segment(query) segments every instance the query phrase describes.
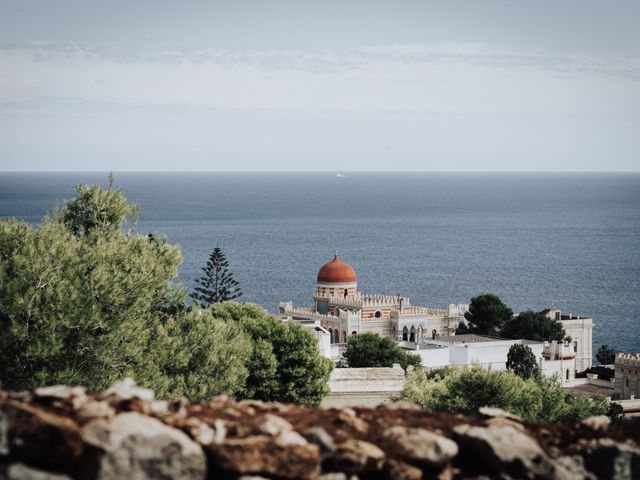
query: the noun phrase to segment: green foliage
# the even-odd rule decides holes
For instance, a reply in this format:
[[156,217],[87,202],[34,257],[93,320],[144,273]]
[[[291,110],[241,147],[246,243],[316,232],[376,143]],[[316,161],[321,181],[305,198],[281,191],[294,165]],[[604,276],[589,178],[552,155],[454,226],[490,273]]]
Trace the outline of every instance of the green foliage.
[[538,378],[526,380],[509,371],[489,371],[475,365],[469,368],[462,367],[441,369],[429,372],[420,368],[410,374],[400,398],[433,410],[477,414],[479,408],[485,406],[498,407],[531,421],[571,421],[607,412],[608,402],[607,398],[595,399],[584,397],[575,397],[564,392],[557,379]]
[[525,380],[531,378],[536,378],[541,376],[541,371],[534,354],[531,348],[524,344],[513,344],[509,350],[507,356],[506,368]]
[[561,322],[550,318],[544,314],[531,311],[521,312],[517,317],[510,318],[504,324],[500,331],[502,337],[513,339],[526,339],[540,341],[562,341],[565,336],[565,332]]
[[602,344],[599,348],[596,354],[596,358],[601,365],[609,365],[614,364],[615,360],[616,353],[617,353],[615,349],[611,347],[606,344]]
[[472,298],[470,303],[469,310],[465,315],[465,318],[468,322],[468,327],[469,333],[489,335],[497,335],[505,322],[512,318],[513,314],[512,310],[501,301],[499,297],[493,294],[484,294]]
[[238,395],[244,387],[248,374],[247,368],[252,350],[251,339],[237,322],[219,318],[214,310],[197,308],[170,318],[158,331],[154,341],[157,346],[157,362],[166,380],[154,382],[157,395],[168,397],[185,396],[192,400],[204,400],[223,393],[233,396]]
[[331,361],[321,356],[315,336],[298,322],[283,322],[257,305],[225,302],[211,306],[211,311],[216,318],[237,322],[253,341],[253,348],[247,365],[249,373],[244,387],[239,396],[267,401],[294,402],[309,405],[318,405],[328,392],[328,379],[333,366]]
[[623,417],[624,410],[621,404],[616,402],[611,402],[607,411],[606,415],[611,419],[612,423],[619,423]]
[[181,260],[179,250],[163,241],[151,243],[147,237],[120,230],[135,207],[123,206],[124,197],[120,191],[102,191],[99,187],[79,185],[76,190],[77,197],[66,205],[61,214],[45,220],[36,228],[14,220],[0,220],[0,324],[2,331],[0,338],[0,380],[5,388],[18,389],[56,383],[84,384],[99,390],[125,375],[139,376],[146,370],[157,370],[156,366],[144,360],[153,354],[149,349],[150,334],[158,327],[161,310],[181,294],[169,282],[177,273],[177,267]]
[[232,274],[229,270],[229,263],[220,247],[215,247],[209,258],[206,266],[202,268],[204,275],[196,282],[200,285],[195,288],[195,292],[191,294],[192,298],[201,302],[206,306],[216,303],[235,299],[241,296],[242,292]]
[[408,353],[396,344],[391,338],[383,337],[374,333],[362,333],[362,334],[350,336],[347,341],[347,345],[343,356],[348,366],[354,368],[379,367],[391,367],[394,363],[398,363],[405,369],[410,365],[416,367],[421,365],[421,360],[419,356]]
[[296,322],[284,323],[258,306],[219,302],[209,308],[190,308],[186,302],[186,292],[173,283],[181,259],[179,249],[154,236],[142,236],[124,227],[135,220],[135,207],[129,205],[121,191],[113,189],[110,181],[108,191],[96,186],[77,186],[75,197],[64,209],[35,228],[14,220],[0,220],[0,383],[4,389],[24,389],[59,383],[85,385],[94,390],[103,390],[122,377],[131,376],[142,386],[153,389],[159,397],[186,396],[193,400],[202,400],[218,394],[318,405],[328,391],[327,380],[333,364],[320,356],[315,336]]

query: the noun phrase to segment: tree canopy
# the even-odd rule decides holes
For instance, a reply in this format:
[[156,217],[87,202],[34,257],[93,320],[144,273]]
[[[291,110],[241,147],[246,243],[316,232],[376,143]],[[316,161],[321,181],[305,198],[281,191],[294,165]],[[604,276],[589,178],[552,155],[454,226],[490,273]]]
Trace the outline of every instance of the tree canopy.
[[522,344],[513,344],[509,350],[507,356],[506,368],[525,380],[532,378],[540,377],[541,373],[540,368],[533,352],[529,346]]
[[231,300],[238,298],[243,294],[239,286],[239,282],[234,279],[233,275],[229,270],[229,263],[221,248],[216,246],[210,255],[209,259],[205,267],[202,268],[204,275],[196,281],[198,285],[195,288],[195,292],[191,293],[192,298],[201,302],[206,306],[216,303]]
[[78,185],[75,198],[36,227],[16,220],[0,220],[0,382],[5,389],[25,389],[60,383],[85,385],[94,390],[103,390],[120,378],[131,375],[141,386],[153,389],[161,397],[186,396],[195,401],[223,393],[237,397],[294,402],[317,405],[326,394],[331,362],[320,355],[314,335],[296,322],[286,323],[255,305],[226,302],[207,307],[187,305],[185,291],[176,285],[177,268],[181,261],[179,249],[168,244],[167,239],[137,234],[134,229],[137,206],[129,204],[121,190],[112,188],[111,178],[108,187]]
[[408,353],[400,347],[390,338],[381,336],[375,333],[361,333],[363,334],[353,335],[348,338],[346,347],[343,357],[350,368],[381,367],[390,367],[395,363],[400,364],[405,370],[409,365],[418,366],[422,363],[419,356]]
[[483,294],[472,298],[469,307],[469,311],[465,313],[465,318],[469,324],[465,327],[462,325],[456,333],[471,333],[489,335],[498,335],[500,330],[505,322],[512,318],[513,314],[512,310],[501,301],[499,297],[493,294]]
[[546,314],[538,313],[529,310],[522,312],[517,316],[507,320],[502,327],[499,332],[502,337],[513,339],[526,339],[540,341],[553,341],[551,340],[562,341],[565,337],[565,332],[561,321],[549,318]]
[[601,365],[610,365],[615,363],[616,350],[606,344],[604,344],[599,347],[596,354],[596,358]]

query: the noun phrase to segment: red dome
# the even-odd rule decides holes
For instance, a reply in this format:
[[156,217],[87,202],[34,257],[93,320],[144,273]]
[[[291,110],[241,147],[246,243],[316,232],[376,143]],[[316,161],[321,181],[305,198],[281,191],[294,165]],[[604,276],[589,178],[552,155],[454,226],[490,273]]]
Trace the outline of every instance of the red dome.
[[348,264],[339,259],[337,252],[333,260],[325,264],[320,270],[317,277],[317,282],[322,283],[352,283],[357,281],[357,276],[353,268]]

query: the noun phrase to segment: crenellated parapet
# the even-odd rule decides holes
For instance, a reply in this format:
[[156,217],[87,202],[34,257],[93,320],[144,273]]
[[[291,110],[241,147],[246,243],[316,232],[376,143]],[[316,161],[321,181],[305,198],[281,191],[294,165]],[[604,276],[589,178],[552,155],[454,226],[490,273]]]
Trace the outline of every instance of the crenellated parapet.
[[616,353],[615,364],[616,366],[633,367],[640,367],[640,353]]

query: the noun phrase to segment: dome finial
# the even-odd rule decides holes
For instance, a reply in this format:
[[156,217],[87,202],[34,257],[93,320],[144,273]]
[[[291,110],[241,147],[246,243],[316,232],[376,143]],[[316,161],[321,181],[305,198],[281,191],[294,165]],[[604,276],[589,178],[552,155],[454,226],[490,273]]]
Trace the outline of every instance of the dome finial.
[[335,251],[335,256],[334,258],[338,259],[339,257],[339,253],[337,249]]

